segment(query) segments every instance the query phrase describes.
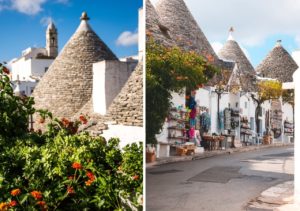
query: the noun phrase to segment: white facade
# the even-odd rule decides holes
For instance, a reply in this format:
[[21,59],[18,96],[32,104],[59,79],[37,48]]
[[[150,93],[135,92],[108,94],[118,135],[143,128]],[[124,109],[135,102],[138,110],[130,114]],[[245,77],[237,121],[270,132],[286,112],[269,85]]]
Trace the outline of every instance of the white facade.
[[32,59],[26,60],[22,58],[23,59],[21,59],[17,61],[12,64],[13,80],[17,80],[19,77],[19,80],[28,80],[32,76],[40,78],[44,75],[47,70],[54,60],[50,59]]
[[128,144],[134,143],[143,142],[145,138],[145,132],[143,127],[130,126],[118,125],[108,125],[108,130],[104,130],[102,135],[107,141],[111,138],[116,138],[116,137],[120,138],[120,148],[122,148],[126,146]]
[[137,63],[135,62],[122,62],[115,60],[117,61],[103,61],[93,64],[93,91],[92,95],[93,99],[93,104],[94,112],[103,115],[105,115],[114,98],[117,96],[128,79],[135,67]]

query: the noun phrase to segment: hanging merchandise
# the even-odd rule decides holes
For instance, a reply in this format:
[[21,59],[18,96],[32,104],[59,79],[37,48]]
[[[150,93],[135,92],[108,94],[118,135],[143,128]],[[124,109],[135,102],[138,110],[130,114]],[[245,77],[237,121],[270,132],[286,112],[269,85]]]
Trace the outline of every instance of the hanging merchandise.
[[192,96],[190,96],[188,106],[190,109],[194,109],[197,103],[196,102],[194,97]]
[[231,110],[228,108],[227,107],[224,111],[224,129],[226,130],[230,130],[231,128]]
[[222,112],[219,112],[219,118],[218,127],[222,132],[224,129],[224,112],[220,111]]
[[195,137],[195,131],[194,127],[191,127],[189,131],[189,138],[192,139]]
[[284,122],[284,131],[285,135],[289,136],[293,136],[294,130],[294,126],[293,122],[286,120]]
[[239,114],[239,110],[237,110],[231,109],[231,129],[237,129],[235,128],[239,127],[239,122],[240,118]]
[[190,113],[189,116],[190,114],[190,119],[195,119],[196,118],[197,110],[196,112],[196,107],[195,107],[193,108],[192,108]]
[[196,130],[200,130],[200,109],[199,106],[196,113],[195,122],[195,128]]
[[208,132],[210,129],[211,124],[210,115],[209,116],[208,112],[205,112],[201,114],[200,118],[200,122],[201,128],[204,132]]
[[190,127],[195,127],[196,123],[196,119],[190,119],[189,121]]

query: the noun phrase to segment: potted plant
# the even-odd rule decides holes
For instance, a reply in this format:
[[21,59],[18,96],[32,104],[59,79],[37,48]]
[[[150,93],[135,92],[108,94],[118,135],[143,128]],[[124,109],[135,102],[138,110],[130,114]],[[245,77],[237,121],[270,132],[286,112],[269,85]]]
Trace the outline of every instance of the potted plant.
[[155,161],[156,159],[155,151],[155,147],[153,145],[149,144],[148,144],[146,148],[146,163],[150,163]]

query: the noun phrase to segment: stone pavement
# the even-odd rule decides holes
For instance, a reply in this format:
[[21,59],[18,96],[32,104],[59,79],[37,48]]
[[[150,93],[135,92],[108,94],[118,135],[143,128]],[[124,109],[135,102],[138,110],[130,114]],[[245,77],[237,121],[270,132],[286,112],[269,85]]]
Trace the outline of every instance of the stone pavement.
[[300,209],[300,205],[293,204],[294,181],[289,181],[284,183],[283,183],[272,187],[262,192],[260,196],[253,200],[248,203],[245,210],[248,211],[299,211]]
[[267,145],[263,145],[247,146],[238,148],[234,148],[225,150],[207,151],[203,153],[196,154],[188,156],[173,156],[161,158],[157,158],[156,162],[148,163],[146,164],[146,168],[151,168],[158,165],[162,165],[164,164],[171,163],[194,160],[207,158],[220,155],[229,154],[233,153],[246,152],[256,150],[273,147],[292,146],[293,146],[293,144],[281,143],[273,143],[275,144]]

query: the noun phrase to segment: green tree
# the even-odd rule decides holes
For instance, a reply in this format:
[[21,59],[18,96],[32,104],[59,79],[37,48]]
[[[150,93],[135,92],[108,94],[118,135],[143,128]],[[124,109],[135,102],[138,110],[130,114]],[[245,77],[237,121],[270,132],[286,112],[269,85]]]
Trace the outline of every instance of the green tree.
[[34,110],[33,106],[34,102],[33,98],[27,97],[23,97],[15,96],[13,90],[8,73],[9,75],[9,70],[4,66],[0,63],[0,136],[7,137],[15,137],[23,135],[28,131],[28,122],[29,116],[33,114]]
[[257,83],[257,94],[252,94],[251,96],[253,100],[256,104],[255,114],[256,128],[256,132],[259,133],[259,126],[258,128],[259,122],[259,115],[261,108],[261,106],[265,101],[274,99],[278,99],[281,97],[282,93],[282,86],[281,82],[273,80],[264,80]]
[[146,143],[156,143],[155,135],[158,134],[162,127],[172,105],[171,100],[172,98],[171,93],[173,92],[182,93],[185,87],[188,90],[192,90],[211,79],[218,70],[210,64],[207,60],[200,56],[195,52],[186,52],[177,47],[167,48],[154,42],[152,39],[146,44],[146,117]]

